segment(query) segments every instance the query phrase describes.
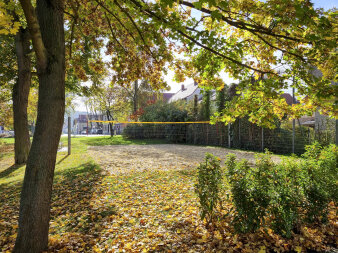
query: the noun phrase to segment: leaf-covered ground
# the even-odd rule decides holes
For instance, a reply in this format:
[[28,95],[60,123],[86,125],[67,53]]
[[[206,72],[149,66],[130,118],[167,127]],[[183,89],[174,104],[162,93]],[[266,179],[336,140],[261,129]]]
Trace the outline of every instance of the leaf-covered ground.
[[[87,152],[87,145],[134,144],[118,137],[114,139],[99,137],[94,139],[83,137],[73,139],[73,152],[70,157],[63,153],[58,154],[55,176],[50,227],[49,252],[267,252],[271,250],[278,252],[293,250],[299,252],[309,248],[320,251],[329,250],[328,246],[337,244],[335,236],[338,232],[336,210],[332,207],[329,224],[318,227],[302,227],[301,233],[288,240],[278,236],[269,230],[262,230],[254,234],[238,235],[234,234],[226,219],[224,223],[225,232],[223,236],[219,233],[206,230],[199,217],[198,202],[194,192],[194,187],[196,172],[196,160],[184,157],[183,150],[189,151],[190,146],[162,146],[156,150],[156,146],[116,146],[91,148]],[[7,252],[13,247],[17,229],[17,224],[20,188],[23,179],[24,167],[10,166],[14,156],[8,151],[7,155],[0,158],[1,165],[0,172],[0,251]],[[136,144],[153,144],[153,142],[144,141]],[[204,147],[193,147],[193,153],[196,154],[196,149]]]

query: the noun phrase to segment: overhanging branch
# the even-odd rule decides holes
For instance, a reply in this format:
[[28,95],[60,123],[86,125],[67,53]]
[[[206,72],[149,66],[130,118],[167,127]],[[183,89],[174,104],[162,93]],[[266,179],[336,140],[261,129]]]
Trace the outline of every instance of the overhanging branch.
[[37,61],[37,68],[39,72],[43,72],[46,69],[47,65],[47,52],[42,39],[40,28],[38,21],[36,16],[34,7],[32,5],[30,0],[20,0],[20,3],[24,12],[24,14],[26,18],[27,24],[31,37],[34,50],[36,55]]
[[[172,27],[173,31],[174,30],[180,34],[184,37],[193,42],[198,46],[208,51],[212,52],[212,53],[221,57],[238,65],[257,72],[263,74],[276,74],[270,71],[265,71],[258,69],[252,67],[237,60],[223,54],[201,43],[192,37],[181,30],[175,27]],[[170,25],[169,21],[168,21],[164,18],[159,16],[155,13],[149,9],[145,9],[137,0],[129,0],[143,12],[147,15],[155,18],[164,23],[168,25]]]

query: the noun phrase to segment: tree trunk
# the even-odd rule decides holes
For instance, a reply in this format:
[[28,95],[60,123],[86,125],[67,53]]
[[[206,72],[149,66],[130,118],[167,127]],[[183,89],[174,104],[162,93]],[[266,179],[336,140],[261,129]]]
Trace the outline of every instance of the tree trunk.
[[[114,136],[113,127],[112,123],[110,122],[109,123],[109,129],[111,137],[113,137]],[[107,117],[108,121],[111,121],[112,119],[112,118],[111,114],[109,110],[106,110]]]
[[134,89],[133,104],[133,112],[135,115],[138,109],[138,82],[137,79],[134,83]]
[[41,32],[42,39],[47,52],[47,67],[41,71],[38,71],[39,83],[39,89],[38,112],[36,128],[30,152],[28,158],[20,201],[19,227],[14,252],[31,253],[40,252],[47,249],[48,243],[48,236],[52,187],[57,150],[62,128],[64,118],[65,102],[65,56],[63,10],[63,1],[41,0],[37,0],[36,9]]
[[19,164],[26,163],[28,156],[30,148],[30,140],[29,133],[27,112],[28,100],[29,92],[31,84],[31,59],[29,55],[30,47],[30,39],[28,30],[21,28],[18,32],[15,37],[16,52],[18,68],[18,77],[17,81],[14,85],[13,90],[13,107],[14,121],[15,143],[15,164]]

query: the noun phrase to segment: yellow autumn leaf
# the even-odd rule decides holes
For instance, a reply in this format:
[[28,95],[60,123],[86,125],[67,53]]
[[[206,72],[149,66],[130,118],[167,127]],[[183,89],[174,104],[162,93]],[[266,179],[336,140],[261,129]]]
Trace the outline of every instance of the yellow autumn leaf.
[[297,253],[301,253],[302,251],[302,247],[298,246],[294,248],[296,249],[295,250]]
[[259,249],[258,253],[265,253],[266,251],[266,247],[265,246],[261,246],[260,251]]

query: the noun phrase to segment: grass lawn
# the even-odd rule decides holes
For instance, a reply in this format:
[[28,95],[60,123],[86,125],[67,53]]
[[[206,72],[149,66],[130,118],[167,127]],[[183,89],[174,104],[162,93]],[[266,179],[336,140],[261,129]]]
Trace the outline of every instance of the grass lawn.
[[[300,234],[290,239],[283,238],[269,231],[261,230],[251,235],[235,235],[230,225],[225,223],[225,235],[222,239],[219,233],[206,229],[199,217],[198,201],[194,192],[194,185],[196,181],[196,169],[183,166],[174,170],[168,170],[150,169],[146,171],[113,175],[97,165],[87,152],[87,146],[95,146],[125,144],[155,144],[164,142],[153,140],[142,140],[136,141],[126,140],[119,136],[112,137],[80,137],[72,138],[72,153],[69,157],[66,152],[59,152],[57,158],[53,190],[50,227],[49,252],[262,252],[266,252],[270,249],[279,252],[295,250],[299,252],[308,248],[321,250],[333,235],[334,231],[330,224],[325,229],[317,228],[307,228]],[[17,228],[20,189],[24,173],[24,166],[16,167],[11,165],[13,161],[13,139],[6,139],[6,144],[1,145],[2,154],[0,158],[0,251],[5,252],[11,250],[14,244]],[[67,138],[63,137],[62,142],[67,146]]]

